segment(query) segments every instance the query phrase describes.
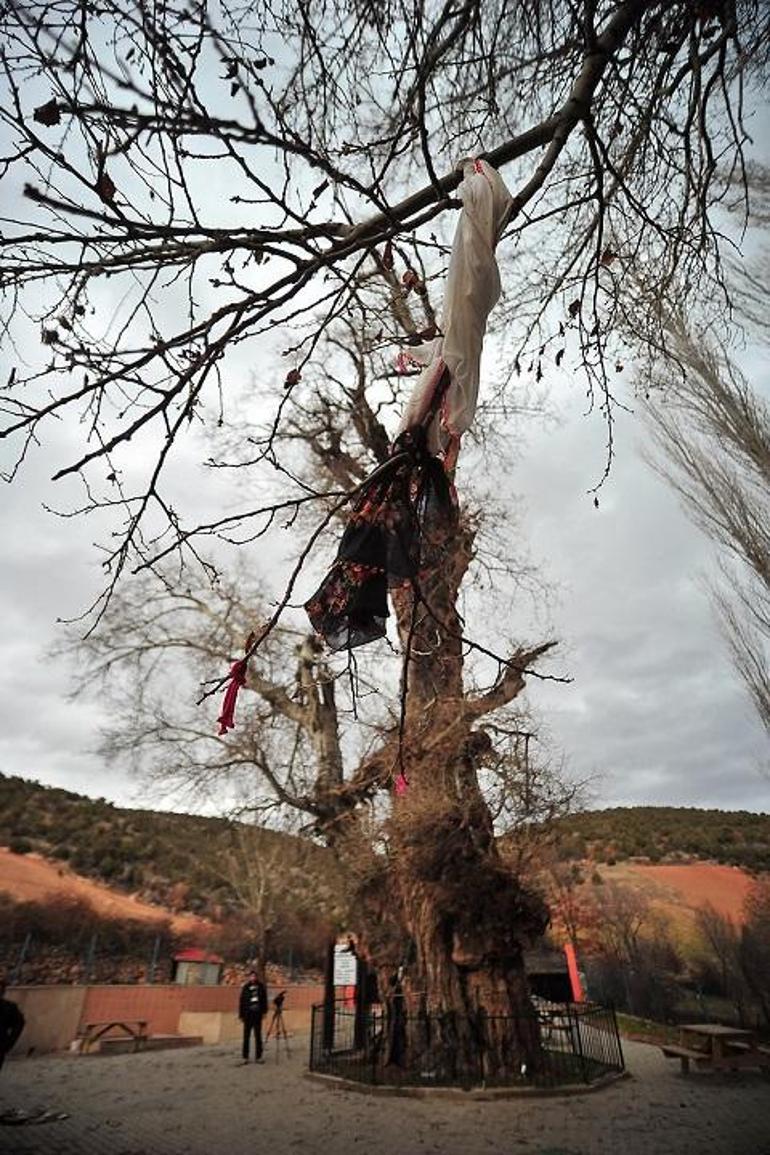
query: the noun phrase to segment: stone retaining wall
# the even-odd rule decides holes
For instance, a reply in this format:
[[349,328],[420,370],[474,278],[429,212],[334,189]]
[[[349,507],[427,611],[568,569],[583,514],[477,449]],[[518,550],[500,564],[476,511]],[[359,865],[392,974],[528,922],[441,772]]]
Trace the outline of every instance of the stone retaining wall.
[[[127,984],[88,986],[37,986],[8,988],[7,997],[18,1004],[26,1019],[25,1029],[14,1049],[14,1054],[43,1053],[67,1049],[87,1022],[146,1019],[150,1034],[209,1034],[212,1042],[227,1041],[238,1035],[237,1012],[239,990],[238,986],[185,986],[169,984]],[[311,1006],[323,1000],[323,989],[319,984],[287,986],[284,1016],[287,1030],[295,1033],[309,1029]],[[206,1032],[190,1027],[195,1016],[208,1023]],[[265,1024],[265,1032],[272,1016],[272,1003]],[[278,988],[269,988],[269,998],[274,997]]]

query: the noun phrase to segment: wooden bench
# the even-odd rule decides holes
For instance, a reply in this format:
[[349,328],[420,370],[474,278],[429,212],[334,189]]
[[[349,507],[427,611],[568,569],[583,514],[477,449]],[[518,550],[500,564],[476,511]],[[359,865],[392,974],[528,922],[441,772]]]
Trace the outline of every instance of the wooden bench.
[[80,1034],[81,1040],[81,1053],[86,1054],[91,1046],[113,1029],[117,1028],[123,1031],[134,1040],[134,1052],[138,1051],[147,1039],[147,1020],[114,1020],[110,1021],[85,1023]]
[[726,1043],[726,1051],[720,1065],[736,1067],[753,1067],[761,1069],[770,1074],[770,1048],[762,1045],[754,1045],[742,1041],[734,1040]]
[[695,1062],[697,1066],[714,1070],[732,1070],[758,1068],[770,1072],[770,1050],[764,1047],[756,1048],[746,1043],[736,1041],[729,1043],[727,1052],[719,1056],[677,1045],[667,1045],[660,1048],[666,1057],[680,1058],[682,1074],[688,1074],[691,1061]]
[[689,1071],[691,1061],[696,1063],[699,1066],[712,1066],[712,1058],[710,1054],[681,1046],[672,1044],[660,1047],[665,1057],[669,1057],[680,1058],[682,1074],[687,1075]]
[[766,1057],[770,1063],[770,1047],[762,1045],[753,1046],[747,1042],[737,1041],[730,1041],[727,1045],[729,1049],[739,1052],[749,1052]]

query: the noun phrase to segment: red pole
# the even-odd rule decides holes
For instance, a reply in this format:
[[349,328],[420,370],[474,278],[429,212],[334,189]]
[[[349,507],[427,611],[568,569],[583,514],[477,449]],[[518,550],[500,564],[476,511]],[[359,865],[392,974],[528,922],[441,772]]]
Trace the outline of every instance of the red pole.
[[566,958],[573,1000],[576,1002],[582,1002],[585,998],[579,974],[574,946],[570,941],[564,944],[564,951]]

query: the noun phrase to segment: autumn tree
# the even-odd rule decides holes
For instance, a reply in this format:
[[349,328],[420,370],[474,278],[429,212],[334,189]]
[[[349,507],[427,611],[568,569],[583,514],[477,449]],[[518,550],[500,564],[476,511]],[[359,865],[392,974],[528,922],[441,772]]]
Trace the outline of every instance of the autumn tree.
[[247,823],[239,822],[231,825],[229,843],[214,865],[214,871],[227,885],[239,917],[261,967],[274,957],[275,946],[285,935],[287,920],[297,925],[304,917],[316,932],[322,919],[329,935],[334,924],[340,925],[345,911],[333,862],[327,860],[313,843],[297,841],[289,851],[277,838],[270,846],[264,837],[264,832]]
[[761,1014],[765,1026],[770,1026],[770,879],[766,876],[755,880],[744,902],[744,923],[742,929],[740,945],[740,965],[746,985]]
[[[138,631],[127,637],[103,618],[114,649],[93,655],[112,668],[121,655],[141,672],[163,652],[192,648],[180,623],[190,598],[220,652],[234,657],[246,636],[256,719],[235,747],[223,739],[211,757],[208,722],[183,720],[189,760],[211,774],[237,763],[256,767],[277,803],[303,813],[354,874],[362,942],[383,969],[409,956],[407,994],[437,1011],[519,1013],[529,1005],[521,950],[545,925],[546,911],[501,862],[482,774],[496,743],[485,723],[514,702],[549,643],[485,645],[463,615],[460,594],[482,541],[472,509],[450,500],[431,506],[418,568],[392,598],[401,666],[396,708],[369,729],[370,746],[349,757],[339,728],[339,669],[313,640],[298,639],[292,676],[280,632],[308,560],[372,466],[385,465],[411,381],[392,375],[393,347],[430,341],[441,331],[440,286],[465,156],[482,157],[504,173],[511,189],[498,246],[509,295],[498,313],[509,371],[484,389],[476,430],[498,454],[515,413],[521,376],[537,383],[555,366],[573,368],[607,427],[607,455],[597,466],[597,484],[610,468],[614,447],[615,378],[628,345],[664,344],[660,318],[642,313],[620,289],[632,269],[643,269],[657,293],[707,298],[725,292],[717,211],[743,166],[744,106],[765,76],[770,12],[752,0],[565,0],[454,4],[235,5],[106,3],[97,9],[69,0],[4,8],[3,182],[19,195],[1,237],[11,363],[3,395],[4,437],[17,446],[11,479],[60,420],[72,435],[55,475],[82,481],[81,511],[113,516],[100,618],[129,568],[152,575],[153,593],[136,591]],[[200,589],[215,568],[205,546],[245,545],[284,525],[305,529],[281,595],[263,611]],[[211,468],[237,468],[258,498],[200,517],[203,493],[186,494],[173,464],[204,431],[219,440]],[[515,1070],[537,1064],[537,1032],[523,1029],[499,1062]],[[464,453],[456,475],[460,496],[472,490],[472,458]],[[159,746],[174,749],[166,719],[153,732]],[[254,394],[238,385],[257,366]],[[483,410],[494,410],[495,436]]]
[[663,1021],[667,1019],[679,994],[674,978],[682,965],[663,919],[654,908],[648,896],[638,889],[613,881],[604,881],[602,886],[593,888],[592,957],[588,966],[589,987],[596,986],[602,991],[603,997],[612,999],[632,1013]]
[[732,918],[716,910],[711,903],[707,903],[696,912],[696,926],[703,942],[707,948],[709,961],[716,966],[718,974],[721,993],[733,1003],[739,1021],[743,1022],[745,1017],[746,997],[746,988],[740,961],[741,945],[741,929]]

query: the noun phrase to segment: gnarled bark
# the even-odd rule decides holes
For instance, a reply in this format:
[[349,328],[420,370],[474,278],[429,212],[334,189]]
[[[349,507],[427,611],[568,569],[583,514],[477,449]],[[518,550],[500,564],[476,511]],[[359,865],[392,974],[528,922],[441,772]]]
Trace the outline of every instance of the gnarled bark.
[[[473,728],[482,717],[513,699],[524,686],[523,667],[546,646],[530,654],[517,653],[488,694],[480,698],[466,697],[463,682],[462,627],[457,610],[458,591],[473,554],[473,530],[450,511],[437,514],[426,538],[422,571],[415,588],[404,586],[394,598],[405,655],[402,732],[398,749],[389,749],[408,785],[404,793],[395,793],[388,829],[390,855],[387,872],[360,895],[374,927],[362,936],[383,978],[391,1033],[382,1060],[411,1065],[419,1061],[420,1033],[405,1033],[404,1014],[442,1025],[440,1049],[451,1053],[458,1077],[478,1075],[480,1058],[498,1074],[538,1068],[539,1040],[523,964],[523,950],[544,932],[549,915],[541,899],[529,892],[502,862],[494,841],[492,818],[478,781],[478,767],[493,743],[486,731]],[[489,1020],[500,1015],[512,1020],[503,1031],[489,1029]],[[383,938],[400,930],[403,941],[386,945]],[[435,1060],[436,1038],[429,1043]],[[388,909],[386,928],[380,921]]]

